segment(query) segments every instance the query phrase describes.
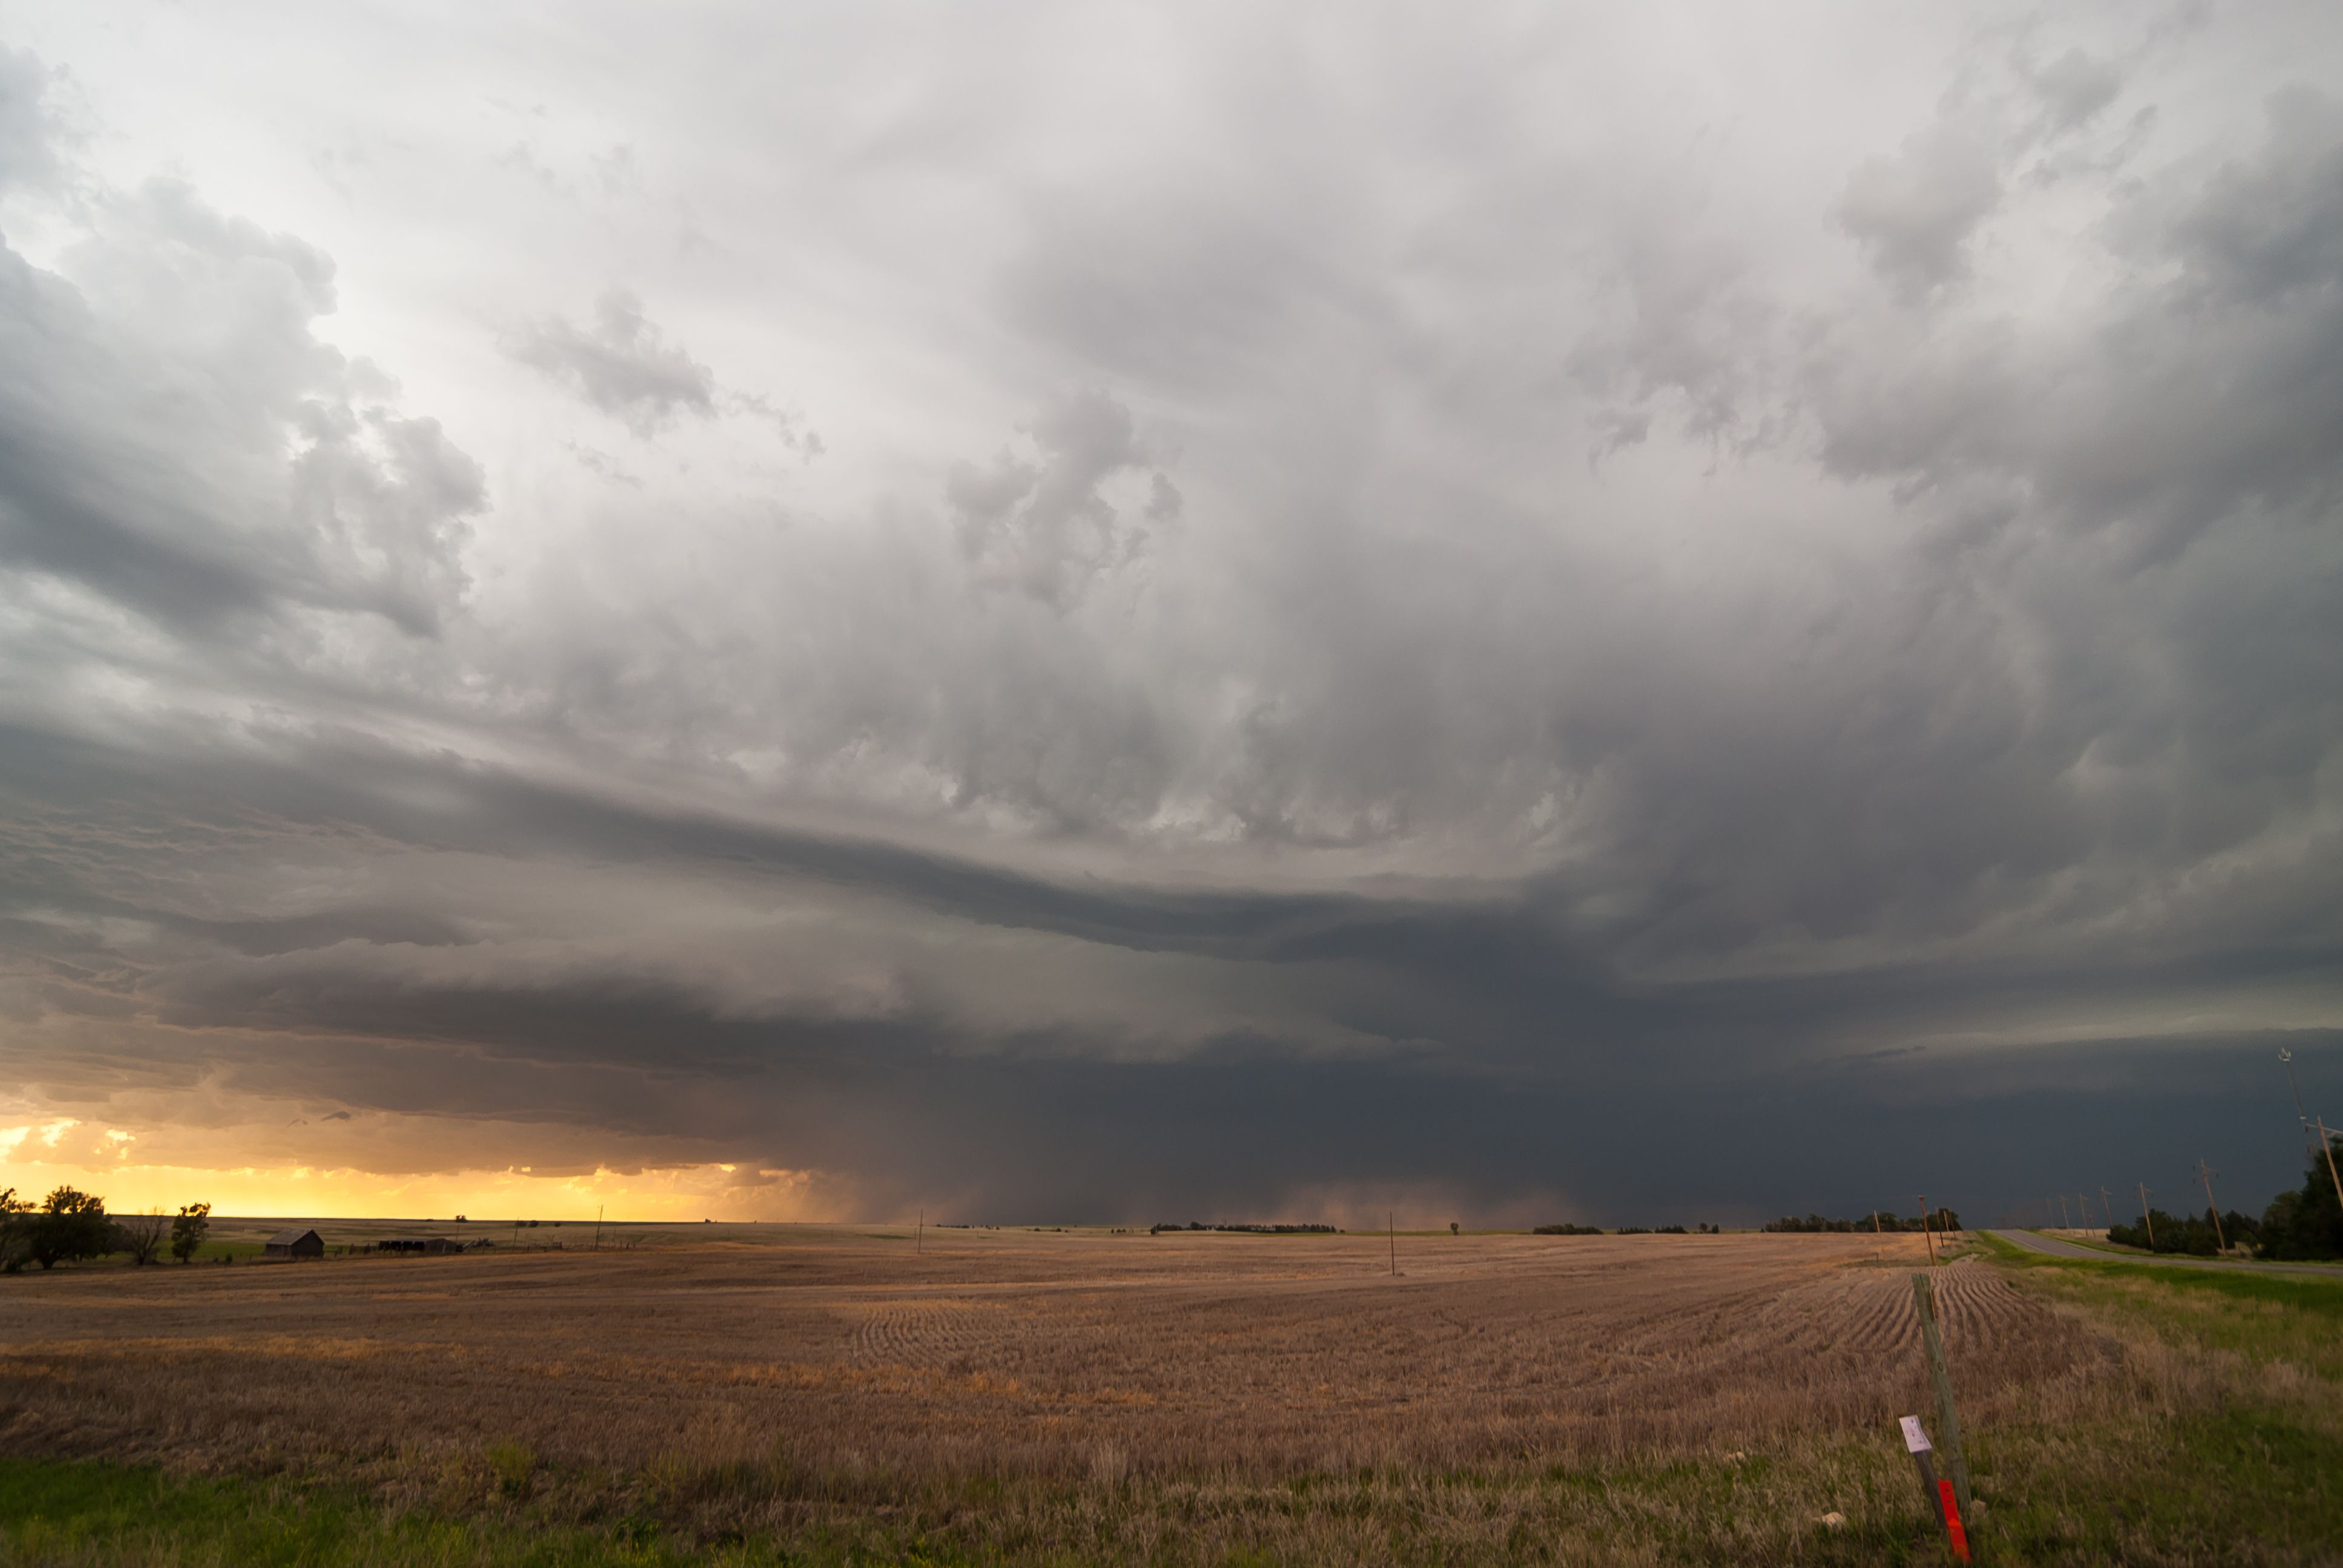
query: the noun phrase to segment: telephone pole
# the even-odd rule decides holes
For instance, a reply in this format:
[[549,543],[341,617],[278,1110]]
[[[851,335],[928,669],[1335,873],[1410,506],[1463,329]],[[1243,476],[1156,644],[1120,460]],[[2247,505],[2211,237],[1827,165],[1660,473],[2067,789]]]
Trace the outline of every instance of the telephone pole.
[[2113,1229],[2113,1211],[2109,1191],[2103,1185],[2099,1188],[2103,1200],[2103,1210],[2107,1227]]
[[1924,1194],[1917,1194],[1925,1238],[1932,1269],[1937,1265],[1934,1234],[1930,1225],[1929,1213]]
[[2196,1171],[2207,1194],[2208,1207],[2217,1230],[2217,1241],[2221,1251],[2226,1251],[2226,1243],[2217,1203],[2214,1199],[2211,1185],[2211,1178],[2218,1172],[2200,1156]]
[[2150,1243],[2150,1251],[2154,1252],[2156,1245],[2153,1231],[2152,1217],[2147,1205],[2148,1190],[2145,1188],[2144,1183],[2140,1183],[2138,1188],[2143,1212],[2143,1221]]
[[2285,1067],[2292,1096],[2297,1108],[2298,1121],[2304,1128],[2307,1140],[2315,1125],[2318,1141],[2318,1147],[2324,1158],[2330,1173],[2330,1181],[2335,1186],[2339,1204],[2343,1204],[2343,1176],[2338,1176],[2332,1149],[2332,1140],[2321,1119],[2313,1120],[2305,1113],[2291,1065],[2292,1056],[2290,1050],[2281,1049],[2278,1053],[2280,1061]]
[[2062,1230],[2071,1228],[2067,1222],[2067,1212],[2065,1194],[2061,1193],[2058,1197]]

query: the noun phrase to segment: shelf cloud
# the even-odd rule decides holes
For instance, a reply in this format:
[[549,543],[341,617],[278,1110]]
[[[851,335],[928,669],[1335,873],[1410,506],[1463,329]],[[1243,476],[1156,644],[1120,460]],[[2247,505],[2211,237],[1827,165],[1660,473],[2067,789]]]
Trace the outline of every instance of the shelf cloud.
[[1357,1199],[1514,1217],[1746,1221],[1785,1210],[1912,1206],[1916,1183],[1968,1211],[2212,1158],[2243,1184],[2290,1185],[2298,1140],[2271,1054],[2290,1044],[2313,1091],[2343,1079],[2343,109],[2331,8],[2025,10],[1896,18],[1821,12],[1012,7],[997,15],[574,11],[561,24],[357,7],[250,30],[157,11],[124,34],[67,11],[9,10],[0,103],[0,1186],[68,1173],[146,1202],[254,1169],[346,1206],[426,1192],[776,1217],[945,1210],[960,1218],[1308,1219]]

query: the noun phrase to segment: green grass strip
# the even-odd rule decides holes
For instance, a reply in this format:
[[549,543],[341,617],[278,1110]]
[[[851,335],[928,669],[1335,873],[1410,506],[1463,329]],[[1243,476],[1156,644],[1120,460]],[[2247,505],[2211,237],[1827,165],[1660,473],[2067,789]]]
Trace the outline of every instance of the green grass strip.
[[2209,1293],[2238,1301],[2270,1303],[2328,1318],[2343,1318],[2343,1277],[2331,1280],[2308,1275],[2167,1265],[2132,1258],[2085,1259],[2036,1252],[1994,1236],[1983,1239],[2000,1261],[2028,1270],[2049,1269],[2083,1272],[2096,1278],[2143,1280],[2177,1290]]
[[387,1512],[359,1493],[333,1486],[274,1480],[180,1478],[152,1469],[90,1461],[65,1462],[0,1458],[0,1563],[176,1566],[234,1568],[594,1568],[622,1563],[645,1568],[688,1564],[764,1565],[787,1560],[771,1551],[746,1546],[704,1553],[659,1539],[632,1540],[610,1532],[487,1519],[458,1519]]

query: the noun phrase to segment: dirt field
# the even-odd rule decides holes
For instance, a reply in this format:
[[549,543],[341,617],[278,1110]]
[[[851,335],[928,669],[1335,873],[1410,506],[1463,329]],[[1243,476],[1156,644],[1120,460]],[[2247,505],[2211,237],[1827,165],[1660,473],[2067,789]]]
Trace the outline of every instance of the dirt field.
[[[930,1231],[922,1256],[904,1235],[873,1230],[741,1226],[637,1233],[605,1250],[61,1271],[0,1280],[0,1447],[19,1453],[88,1453],[209,1469],[342,1462],[413,1463],[518,1443],[553,1464],[611,1467],[789,1461],[923,1473],[1121,1474],[1208,1470],[1258,1476],[1371,1464],[1431,1465],[1729,1450],[1880,1424],[1925,1405],[1907,1271],[1925,1260],[1918,1239],[1819,1236],[1402,1237],[1399,1278],[1389,1277],[1383,1238]],[[2106,1353],[2088,1334],[1973,1263],[1941,1271],[1946,1336],[1974,1420],[2021,1385],[2079,1376]]]

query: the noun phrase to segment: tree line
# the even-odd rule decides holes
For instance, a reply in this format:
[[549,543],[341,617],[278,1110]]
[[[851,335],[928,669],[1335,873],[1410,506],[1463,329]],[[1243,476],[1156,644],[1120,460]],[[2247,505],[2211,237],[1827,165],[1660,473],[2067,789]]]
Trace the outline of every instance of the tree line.
[[1720,1227],[1706,1223],[1696,1224],[1689,1230],[1682,1224],[1668,1224],[1656,1227],[1624,1226],[1607,1233],[1602,1227],[1565,1222],[1534,1226],[1531,1233],[1540,1235],[1601,1235],[1608,1233],[1618,1235],[1666,1234],[1721,1234]]
[[2161,1253],[2211,1256],[2223,1246],[2249,1248],[2258,1258],[2280,1261],[2310,1261],[2343,1258],[2343,1210],[2327,1151],[2314,1147],[2309,1152],[2303,1187],[2279,1193],[2258,1219],[2232,1210],[2216,1216],[2214,1211],[2176,1216],[2151,1207],[2138,1224],[2111,1224],[2106,1234],[2111,1242]]
[[126,1252],[136,1266],[155,1262],[166,1250],[181,1263],[190,1262],[207,1237],[211,1205],[205,1201],[181,1207],[176,1217],[156,1213],[115,1217],[106,1212],[104,1198],[60,1185],[37,1205],[17,1198],[15,1188],[0,1190],[0,1272],[17,1273],[29,1261],[49,1270],[58,1264]]
[[1825,1232],[1919,1232],[1925,1230],[1940,1233],[1962,1230],[1958,1212],[1943,1207],[1906,1220],[1885,1211],[1855,1219],[1829,1219],[1812,1213],[1803,1219],[1785,1217],[1762,1226],[1763,1231],[1794,1233]]

